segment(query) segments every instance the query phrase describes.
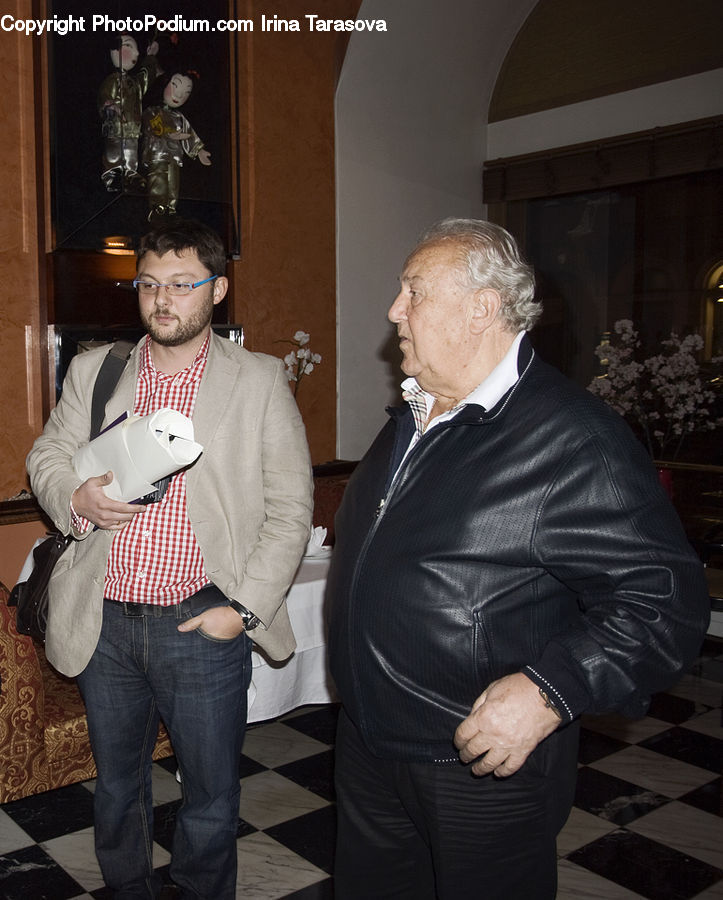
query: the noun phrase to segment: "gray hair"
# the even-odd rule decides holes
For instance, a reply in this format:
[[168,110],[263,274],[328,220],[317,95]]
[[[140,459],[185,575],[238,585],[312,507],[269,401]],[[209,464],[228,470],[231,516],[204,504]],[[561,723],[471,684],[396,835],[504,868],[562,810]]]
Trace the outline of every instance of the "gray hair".
[[542,304],[534,299],[535,281],[533,268],[524,261],[514,238],[503,228],[488,221],[456,218],[447,218],[433,225],[422,237],[410,255],[408,261],[420,251],[434,245],[450,242],[458,246],[460,253],[460,270],[471,290],[491,288],[497,291],[502,299],[501,313],[508,329],[516,333],[521,330],[529,331],[534,327],[542,312]]

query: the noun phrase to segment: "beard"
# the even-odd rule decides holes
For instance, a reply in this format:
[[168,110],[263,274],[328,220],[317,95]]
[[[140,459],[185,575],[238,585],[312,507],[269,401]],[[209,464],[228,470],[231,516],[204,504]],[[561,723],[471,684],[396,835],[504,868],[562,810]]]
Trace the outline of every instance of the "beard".
[[155,322],[153,316],[159,311],[155,309],[149,314],[141,313],[142,324],[155,343],[168,347],[180,346],[193,340],[201,334],[211,322],[214,304],[213,299],[213,290],[210,290],[197,309],[184,320],[174,315],[177,323],[175,327],[169,326],[158,326]]

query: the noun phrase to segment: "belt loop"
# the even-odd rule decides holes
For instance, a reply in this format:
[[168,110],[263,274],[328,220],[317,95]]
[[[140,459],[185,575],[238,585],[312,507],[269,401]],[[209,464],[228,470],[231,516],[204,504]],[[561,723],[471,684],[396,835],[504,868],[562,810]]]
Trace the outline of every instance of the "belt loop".
[[142,618],[144,615],[143,611],[139,610],[137,604],[121,603],[122,612],[124,617]]

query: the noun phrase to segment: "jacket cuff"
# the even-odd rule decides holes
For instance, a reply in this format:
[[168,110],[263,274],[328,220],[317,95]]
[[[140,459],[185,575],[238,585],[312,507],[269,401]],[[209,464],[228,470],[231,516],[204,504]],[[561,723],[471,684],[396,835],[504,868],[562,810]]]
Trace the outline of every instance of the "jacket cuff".
[[581,683],[579,674],[562,647],[551,643],[546,648],[541,658],[534,663],[526,666],[522,669],[523,673],[548,695],[560,713],[564,723],[570,722],[589,708],[592,703],[586,687]]

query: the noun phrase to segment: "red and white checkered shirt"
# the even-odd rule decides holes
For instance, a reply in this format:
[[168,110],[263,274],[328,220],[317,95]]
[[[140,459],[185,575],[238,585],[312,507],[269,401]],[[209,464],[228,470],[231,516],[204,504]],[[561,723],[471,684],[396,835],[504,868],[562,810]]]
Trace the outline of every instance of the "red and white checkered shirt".
[[[186,474],[184,470],[173,477],[162,500],[149,506],[114,536],[106,570],[104,596],[117,601],[151,603],[170,605],[188,598],[209,582],[205,569],[204,561],[188,516],[186,501]],[[135,415],[147,415],[167,406],[191,418],[208,354],[209,338],[204,342],[191,366],[172,376],[157,371],[150,357],[150,337],[143,345],[133,411]]]

